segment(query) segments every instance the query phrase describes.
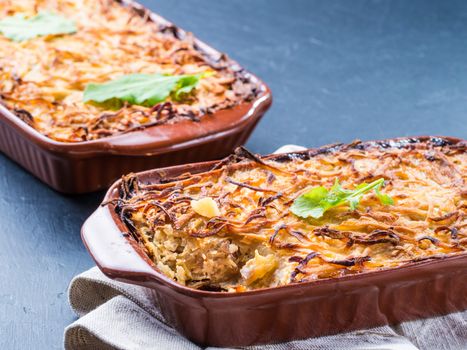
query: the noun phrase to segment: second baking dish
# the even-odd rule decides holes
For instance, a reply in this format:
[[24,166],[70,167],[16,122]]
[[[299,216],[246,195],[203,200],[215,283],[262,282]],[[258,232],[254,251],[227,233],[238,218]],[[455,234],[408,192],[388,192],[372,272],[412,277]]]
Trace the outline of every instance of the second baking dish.
[[442,314],[466,308],[466,221],[465,210],[466,140],[437,137],[420,137],[336,145],[280,155],[261,157],[242,150],[221,162],[207,162],[131,174],[111,187],[102,205],[83,225],[82,236],[86,246],[102,271],[109,277],[149,287],[168,322],[189,339],[202,345],[239,346],[283,341],[371,327]]
[[[109,1],[101,2],[85,1],[37,2],[32,0],[21,3],[9,3],[0,10],[0,33],[3,20],[17,20],[14,15],[41,21],[57,14],[70,21],[68,30],[76,32],[41,36],[19,42],[18,33],[0,35],[2,46],[0,50],[0,134],[0,150],[57,190],[70,193],[88,192],[102,188],[125,172],[195,160],[219,158],[246,141],[258,121],[271,104],[271,96],[267,86],[228,58],[157,15],[130,1]],[[110,98],[106,100],[87,93],[88,87],[97,84],[122,83],[122,78],[143,79],[153,78],[153,73],[165,75],[154,79],[166,80],[165,91],[157,90],[138,106],[134,100]],[[144,95],[151,85],[140,85],[139,96]]]

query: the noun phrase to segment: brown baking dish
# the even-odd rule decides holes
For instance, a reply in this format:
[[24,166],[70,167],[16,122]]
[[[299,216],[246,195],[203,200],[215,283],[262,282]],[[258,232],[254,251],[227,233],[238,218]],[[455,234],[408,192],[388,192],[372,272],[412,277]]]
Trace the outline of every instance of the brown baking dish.
[[[241,346],[279,342],[338,333],[449,313],[467,308],[467,299],[464,292],[467,287],[467,255],[463,253],[446,257],[435,257],[421,261],[412,262],[396,268],[292,284],[237,293],[205,291],[185,287],[159,272],[140,244],[130,234],[126,225],[116,213],[113,200],[118,199],[121,181],[116,181],[108,191],[103,203],[83,225],[81,233],[85,245],[101,270],[110,278],[147,287],[152,290],[154,299],[168,322],[183,335],[197,344],[215,346]],[[411,147],[421,142],[430,142],[436,145],[449,145],[465,147],[465,140],[441,137],[418,137],[330,146],[282,155],[272,155],[270,159],[285,160],[302,156],[312,157],[323,153],[336,151],[342,147],[358,149],[367,145],[375,145],[383,149],[389,147]],[[218,162],[205,162],[142,172],[136,175],[144,183],[159,183],[165,179],[172,178],[188,172],[194,174],[212,169]]]
[[[106,187],[124,173],[188,162],[221,158],[246,141],[260,119],[272,102],[271,94],[267,86],[253,75],[244,71],[238,64],[199,40],[193,39],[197,50],[213,62],[226,62],[236,71],[241,71],[258,87],[256,97],[251,101],[241,103],[231,108],[218,110],[195,121],[184,119],[175,123],[147,127],[128,132],[94,140],[73,143],[57,141],[45,136],[26,123],[0,103],[0,150],[9,157],[56,190],[67,193],[81,193],[95,191]],[[171,23],[132,1],[119,1],[125,6],[133,8],[138,14],[170,30],[178,38],[184,38],[188,34]]]

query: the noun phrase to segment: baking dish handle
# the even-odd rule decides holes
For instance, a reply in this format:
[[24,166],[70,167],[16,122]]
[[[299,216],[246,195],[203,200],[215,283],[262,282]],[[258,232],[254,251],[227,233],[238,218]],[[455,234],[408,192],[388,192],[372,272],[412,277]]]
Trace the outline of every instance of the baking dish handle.
[[141,282],[152,280],[157,276],[157,272],[153,268],[135,249],[130,240],[125,237],[126,233],[121,231],[113,219],[108,206],[104,206],[97,209],[86,221],[82,227],[81,234],[82,239],[88,251],[98,266],[105,275],[111,278],[124,281]]

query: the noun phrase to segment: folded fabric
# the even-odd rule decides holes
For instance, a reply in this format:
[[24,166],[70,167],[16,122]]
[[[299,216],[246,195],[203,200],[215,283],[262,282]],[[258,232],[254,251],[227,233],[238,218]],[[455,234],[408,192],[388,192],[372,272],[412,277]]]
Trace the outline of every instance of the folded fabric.
[[[71,307],[79,318],[65,329],[64,344],[66,350],[93,349],[119,349],[123,350],[144,349],[164,349],[179,350],[202,349],[183,337],[167,324],[154,301],[151,292],[147,288],[119,282],[109,279],[95,267],[75,277],[71,282],[69,289],[69,300]],[[245,349],[288,350],[288,349],[327,350],[343,349],[350,350],[356,349],[369,350],[435,350],[458,350],[467,349],[467,310],[445,316],[403,323],[396,326],[385,326],[354,332],[271,345],[246,347]],[[299,146],[288,145],[278,149],[276,153],[295,151],[303,149]]]

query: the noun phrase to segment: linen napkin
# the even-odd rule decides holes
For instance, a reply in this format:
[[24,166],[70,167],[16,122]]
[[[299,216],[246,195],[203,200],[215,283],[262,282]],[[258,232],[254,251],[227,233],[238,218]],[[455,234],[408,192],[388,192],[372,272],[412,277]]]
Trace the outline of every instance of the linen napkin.
[[[115,281],[104,276],[96,266],[77,276],[71,281],[68,292],[70,305],[79,318],[65,329],[64,338],[64,346],[66,350],[97,349],[101,350],[114,349],[124,350],[149,349],[198,350],[202,349],[183,337],[167,324],[153,300],[147,288]],[[450,314],[446,316],[403,323],[393,327],[385,326],[354,332],[271,345],[247,347],[243,349],[288,350],[302,349],[313,350],[333,350],[337,349],[356,350],[458,350],[467,349],[467,311]],[[298,146],[288,145],[278,149],[276,153],[288,152],[304,149]]]

